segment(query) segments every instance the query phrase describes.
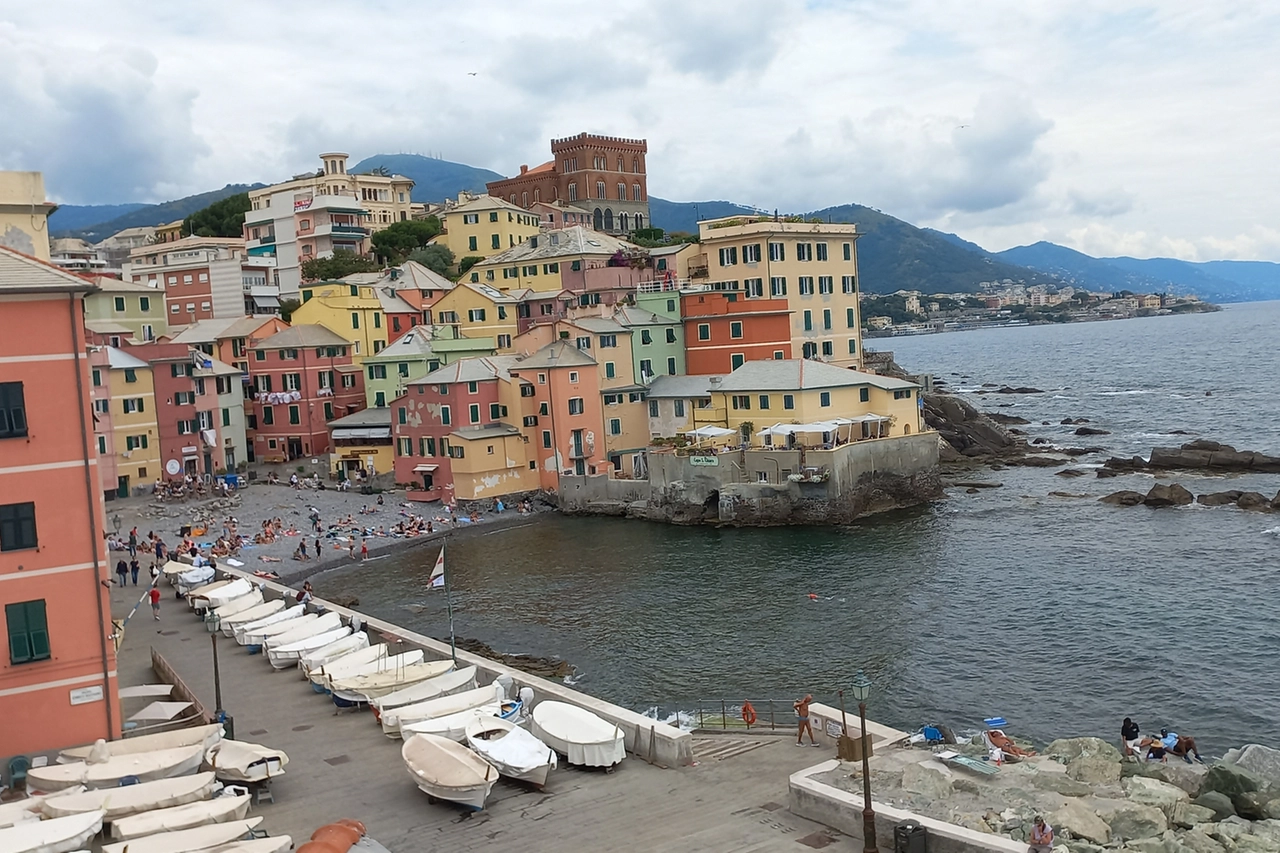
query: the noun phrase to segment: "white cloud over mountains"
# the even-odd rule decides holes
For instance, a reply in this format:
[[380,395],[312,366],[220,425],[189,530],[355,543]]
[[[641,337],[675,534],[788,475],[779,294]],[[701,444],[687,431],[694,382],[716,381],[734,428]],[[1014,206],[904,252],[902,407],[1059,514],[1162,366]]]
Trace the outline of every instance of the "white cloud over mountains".
[[54,197],[72,204],[160,200],[240,181],[274,181],[313,167],[320,150],[347,150],[356,158],[379,152],[425,151],[508,174],[546,159],[548,139],[585,130],[649,138],[650,189],[667,199],[730,199],[770,209],[804,211],[854,201],[997,248],[1047,239],[1098,254],[1279,258],[1280,171],[1271,165],[1280,131],[1280,65],[1273,57],[1280,19],[1272,3],[1229,0],[1208,6],[1184,0],[1055,3],[834,0],[633,0],[604,6],[567,0],[518,5],[498,0],[351,3],[330,1],[159,6],[51,0],[36,7],[0,4],[0,169],[42,169]]

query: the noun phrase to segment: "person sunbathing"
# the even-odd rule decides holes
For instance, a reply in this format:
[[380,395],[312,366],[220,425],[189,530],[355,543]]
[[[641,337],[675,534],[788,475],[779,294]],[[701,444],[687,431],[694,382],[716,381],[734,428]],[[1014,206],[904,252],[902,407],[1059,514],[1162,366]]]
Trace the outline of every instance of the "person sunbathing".
[[1192,763],[1191,755],[1203,762],[1203,758],[1199,753],[1194,738],[1187,736],[1181,736],[1162,727],[1161,732],[1161,742],[1165,750],[1177,757],[1181,757],[1188,763]]
[[1028,757],[1037,755],[1035,749],[1025,749],[1018,747],[1002,730],[996,729],[987,731],[986,736],[990,741],[992,746],[999,749],[1005,754],[1020,757]]

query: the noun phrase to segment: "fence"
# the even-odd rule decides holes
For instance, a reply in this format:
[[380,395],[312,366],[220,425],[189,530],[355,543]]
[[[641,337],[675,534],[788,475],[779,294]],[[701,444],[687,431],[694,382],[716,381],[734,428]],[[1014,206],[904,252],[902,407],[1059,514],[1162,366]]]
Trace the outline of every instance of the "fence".
[[[797,723],[793,699],[764,699],[740,701],[740,700],[699,700],[689,715],[697,720],[697,729],[744,730],[792,731]],[[743,719],[742,710],[745,704],[750,704],[754,710],[757,718],[755,723],[749,724]]]

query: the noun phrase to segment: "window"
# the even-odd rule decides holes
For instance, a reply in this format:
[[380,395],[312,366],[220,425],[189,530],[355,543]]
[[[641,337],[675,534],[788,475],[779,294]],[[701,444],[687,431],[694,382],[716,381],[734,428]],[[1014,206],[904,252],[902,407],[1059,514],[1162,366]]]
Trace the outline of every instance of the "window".
[[769,250],[769,261],[785,261],[785,244],[778,242],[771,242],[768,244]]
[[625,183],[619,183],[616,186],[618,200],[626,201],[627,197],[627,188]]
[[617,336],[612,334],[608,335],[601,335],[599,338],[599,346],[602,348],[616,348],[617,344]]
[[26,502],[4,505],[0,505],[0,551],[11,551],[36,548],[38,543],[35,519],[35,502]]
[[829,407],[831,404],[830,392],[824,391],[820,393],[820,407]]
[[762,410],[768,410],[770,407],[770,399],[768,395],[763,395],[759,395],[759,408]]
[[855,312],[854,308],[851,307],[846,309],[846,320],[848,328],[856,328]]
[[288,391],[301,391],[301,374],[297,373],[282,374],[283,384],[283,390]]
[[451,451],[449,440],[445,437],[441,437],[439,443],[439,455],[446,457],[449,457],[453,455]]
[[813,261],[813,244],[807,243],[796,243],[796,249],[797,261]]
[[99,435],[97,437],[98,451],[100,455],[105,455],[107,451],[106,444],[106,440],[105,436]]
[[846,294],[851,294],[856,292],[856,287],[855,276],[850,275],[842,276],[842,292]]
[[824,340],[821,345],[823,355],[828,357],[833,356],[833,341]]
[[501,334],[497,336],[497,346],[501,349],[506,349],[512,347],[512,336],[509,334]]
[[324,416],[326,421],[331,420],[334,418],[333,404],[330,402],[324,402]]
[[409,438],[400,438],[397,442],[398,446],[397,450],[397,454],[402,457],[408,457],[412,455],[412,440]]
[[451,411],[449,406],[445,405],[440,407],[440,417],[442,425],[446,426],[451,425]]
[[581,415],[584,411],[583,398],[570,398],[568,401],[568,411],[570,415]]
[[98,399],[94,401],[94,412],[105,415],[110,414],[110,399]]
[[577,384],[579,380],[579,375],[577,371],[571,371],[569,374],[569,382],[572,384]]
[[667,362],[667,371],[668,375],[677,375],[677,365],[675,357],[668,357]]
[[5,616],[9,641],[10,658],[12,665],[49,659],[51,655],[44,599],[10,604],[5,605]]
[[450,446],[448,453],[448,456],[452,458],[456,458],[460,459],[465,457],[465,448],[462,446]]
[[27,422],[25,411],[24,386],[22,382],[2,382],[0,386],[0,439],[22,437],[27,435]]
[[485,321],[486,315],[485,309],[470,309],[468,312],[468,318],[469,322],[481,322]]
[[126,383],[134,383],[137,381],[136,370],[132,368],[124,368],[124,378]]
[[649,359],[642,359],[639,366],[642,377],[647,378],[654,375],[652,368],[652,361]]
[[745,360],[744,354],[731,354],[731,369],[734,370],[742,366]]
[[898,389],[893,392],[894,399],[911,399],[911,389]]
[[752,264],[759,263],[761,259],[761,244],[749,244],[742,247],[743,262],[747,264]]
[[575,339],[575,345],[578,349],[583,350],[590,349],[590,337],[579,337]]
[[609,434],[613,436],[619,436],[622,432],[621,420],[616,418],[609,420]]
[[296,405],[289,405],[289,423],[292,425],[296,425],[300,424],[300,407]]
[[125,312],[125,297],[114,297],[114,308],[116,312]]
[[759,278],[753,278],[743,280],[745,295],[749,298],[757,298],[763,296],[763,279]]
[[[134,413],[140,413],[144,411],[144,398],[126,398],[122,400],[123,411],[125,414]],[[175,395],[175,405],[187,405],[194,401],[191,392],[177,392]]]
[[467,384],[469,394],[473,395],[478,393],[478,382],[474,381],[469,381]]
[[141,312],[150,312],[150,297],[140,297],[139,302]]
[[264,406],[262,412],[262,423],[265,425],[274,425],[274,412],[272,406]]
[[805,331],[811,331],[813,327],[812,320],[812,312],[806,309],[803,313],[803,327]]
[[542,433],[542,446],[548,449],[552,447],[552,435],[550,431],[543,430]]
[[358,312],[351,312],[351,324],[353,329],[359,329],[360,327],[359,322],[360,316]]
[[478,424],[480,421],[480,404],[469,404],[469,422],[473,424]]
[[730,337],[734,339],[739,339],[743,337],[743,325],[742,321],[731,321],[730,326]]
[[857,355],[857,340],[854,338],[850,338],[848,341],[848,347],[850,355]]
[[344,373],[342,376],[342,388],[354,388],[356,385],[356,375],[352,373]]
[[832,313],[830,309],[823,309],[823,328],[829,331],[832,327]]
[[478,214],[473,213],[471,214],[463,214],[463,224],[478,224],[479,220]]
[[816,357],[817,353],[817,344],[813,342],[807,342],[803,344],[802,351],[802,358],[809,359]]
[[649,412],[649,417],[654,418],[659,417],[659,404],[657,400],[650,400],[648,408]]
[[802,276],[798,278],[799,296],[812,296],[814,292],[814,282],[813,277],[807,276]]
[[790,394],[783,395],[783,408],[789,410],[795,409],[794,396]]
[[148,437],[145,435],[137,436],[126,436],[126,450],[131,451],[135,449],[146,449],[148,445]]
[[175,303],[175,304],[171,305],[171,314],[178,314],[182,308],[179,304]]
[[[374,407],[379,408],[386,407],[386,399],[385,392],[381,391],[375,392]],[[421,394],[423,389],[419,385],[418,389],[418,393]]]
[[675,328],[666,328],[666,343],[677,343],[677,334]]
[[420,449],[420,455],[426,457],[435,457],[436,443],[434,437],[423,437],[419,439]]
[[409,363],[399,363],[397,366],[399,376],[404,377],[409,377]]
[[698,336],[698,340],[703,341],[708,341],[711,339],[710,330],[710,324],[698,324],[697,330]]
[[399,425],[407,425],[407,409],[403,406],[397,408],[397,421]]
[[499,222],[499,214],[495,211],[491,211],[489,214],[489,222]]
[[386,365],[371,365],[367,368],[369,379],[373,380],[386,378]]
[[[503,320],[507,319],[507,312],[505,306],[499,305],[497,308],[497,317],[499,320]],[[535,269],[535,275],[536,273],[536,267]]]
[[860,402],[869,402],[869,388],[864,387],[859,389],[859,396]]
[[719,250],[719,260],[720,266],[729,266],[736,265],[738,261],[738,254],[737,247],[724,247]]
[[846,261],[850,261],[852,252],[851,251],[851,243],[845,242],[847,243],[843,243],[843,259]]
[[829,295],[833,293],[833,278],[830,276],[820,276],[818,279],[818,293],[821,295]]
[[372,316],[373,316],[373,324],[374,328],[382,328],[382,315],[378,312],[374,312]]
[[785,277],[770,277],[770,293],[772,297],[787,296],[787,286]]
[[605,362],[605,372],[606,378],[611,379],[616,377],[615,362]]
[[470,236],[468,239],[468,249],[473,252],[478,251],[478,238],[475,236]]
[[750,410],[750,395],[733,395],[731,398],[731,405],[734,410]]
[[539,410],[539,415],[544,416],[549,415],[549,403],[544,401],[540,403]]
[[254,350],[255,361],[262,361],[266,360],[266,352],[262,350]]
[[568,184],[568,201],[574,201],[578,200],[577,184],[574,181]]
[[596,186],[596,198],[601,199],[605,199],[605,183],[602,181],[597,181]]
[[816,243],[816,257],[818,261],[828,261],[828,245],[825,243]]
[[93,387],[101,387],[102,385],[100,370],[95,368],[91,372],[91,379]]
[[676,399],[674,402],[674,413],[676,417],[684,418],[686,409],[684,399]]

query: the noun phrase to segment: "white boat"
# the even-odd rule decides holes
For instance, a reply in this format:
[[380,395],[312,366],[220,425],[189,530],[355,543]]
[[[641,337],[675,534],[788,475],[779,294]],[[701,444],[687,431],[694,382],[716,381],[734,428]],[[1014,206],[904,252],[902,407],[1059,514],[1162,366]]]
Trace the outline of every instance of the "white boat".
[[279,623],[299,618],[307,614],[306,607],[298,603],[291,606],[287,606],[269,615],[252,622],[248,622],[234,626],[233,633],[237,643],[242,645],[246,645],[246,635],[252,632],[256,632]]
[[[250,648],[251,653],[255,647],[259,647],[268,639],[297,629],[320,618],[319,613],[304,613],[268,625],[245,631],[243,645]],[[303,610],[302,605],[282,612],[289,613],[294,610]]]
[[264,602],[245,611],[221,618],[220,623],[220,629],[225,637],[235,637],[235,629],[269,617],[284,609],[286,603],[284,599],[275,599]]
[[178,577],[192,570],[192,565],[175,559],[169,559],[161,570],[162,576],[166,578],[171,584],[176,584]]
[[117,819],[111,822],[110,835],[114,839],[127,840],[164,832],[171,832],[200,826],[245,819],[252,795],[244,794],[236,796],[223,796],[212,799],[142,813]]
[[[225,579],[214,580],[208,583],[202,585],[185,593],[189,605],[193,605],[195,599],[217,591],[231,585],[235,579],[233,578],[223,578]],[[187,572],[191,572],[191,567],[189,567]]]
[[206,755],[206,762],[220,780],[234,782],[258,782],[284,775],[284,768],[289,759],[285,752],[258,744],[224,739],[210,747]]
[[263,818],[259,817],[237,820],[169,832],[161,832],[148,836],[103,845],[102,853],[187,853],[191,851],[203,851],[208,848],[240,839],[262,822]]
[[453,667],[451,659],[442,661],[419,662],[383,668],[376,672],[331,682],[330,688],[336,704],[340,707],[364,703],[402,688],[445,673]]
[[65,792],[46,798],[40,809],[47,819],[100,810],[106,813],[106,820],[113,820],[133,814],[176,806],[208,799],[216,781],[212,771],[179,778],[159,780],[117,788],[106,788],[75,793]]
[[378,643],[331,660],[319,667],[315,667],[307,674],[316,692],[327,692],[331,680],[350,677],[369,671],[376,671],[379,662],[390,657],[388,646],[382,643]]
[[287,631],[266,635],[263,641],[264,651],[278,646],[286,645],[335,629],[342,625],[341,617],[335,612],[327,612],[322,614],[317,614],[317,618],[303,623],[294,623],[294,627]]
[[205,849],[199,853],[284,853],[293,849],[292,837],[288,835],[281,835],[235,842]]
[[[394,655],[386,655],[387,647],[379,643],[384,655],[371,660],[365,660],[361,663],[348,665],[349,660],[358,656],[363,656],[373,648],[349,655],[330,665],[323,666],[319,679],[319,692],[331,692],[334,682],[345,681],[361,676],[400,669],[410,665],[422,662],[425,653],[417,649]],[[314,671],[311,676],[313,689],[317,689],[317,676]]]
[[286,644],[270,646],[267,650],[268,658],[272,667],[279,669],[295,666],[302,656],[316,649],[329,645],[350,635],[351,631],[350,626],[341,626],[337,628]]
[[407,724],[402,724],[399,734],[402,737],[409,737],[415,734],[427,734],[445,738],[460,743],[465,741],[465,736],[468,725],[477,718],[497,716],[501,713],[501,704],[495,701],[455,713],[421,720]]
[[174,584],[179,594],[185,596],[202,587],[210,584],[216,573],[215,569],[211,566],[191,567],[186,573],[178,576]]
[[482,809],[489,794],[499,775],[497,769],[475,753],[454,741],[430,735],[416,735],[407,739],[402,748],[402,759],[418,787],[432,797],[461,804],[476,810]]
[[109,742],[99,741],[93,745],[63,749],[57,759],[59,763],[68,763],[88,760],[98,747],[97,743],[103,743],[110,757],[187,746],[198,745],[205,749],[223,738],[223,726],[219,723],[205,725],[185,728]]
[[473,665],[449,672],[385,695],[374,700],[370,703],[378,717],[385,711],[430,700],[438,697],[476,688],[476,667]]
[[29,769],[27,776],[29,789],[49,793],[80,785],[90,788],[116,787],[125,777],[134,777],[143,782],[188,775],[198,771],[203,760],[204,748],[198,744],[180,747],[114,756],[101,763],[76,762]]
[[550,770],[558,765],[558,757],[555,751],[536,737],[510,720],[491,716],[474,718],[467,726],[465,735],[467,744],[496,768],[502,775],[540,787],[544,786]]
[[[42,816],[42,805],[48,795],[33,795],[22,799],[0,804],[0,828],[5,828],[26,820],[40,820]],[[83,786],[77,786],[73,789],[69,789],[69,792],[79,792],[84,790]]]
[[505,698],[505,692],[500,684],[494,683],[482,687],[384,711],[380,721],[384,732],[392,737],[410,735],[409,727],[420,721],[449,716],[486,705],[501,703]]
[[315,650],[306,653],[299,657],[298,665],[304,677],[308,676],[312,671],[342,657],[369,647],[369,641],[368,634],[363,631],[358,631],[341,639]]
[[262,603],[263,599],[262,589],[255,587],[248,593],[226,602],[216,607],[213,611],[220,625],[223,620],[240,613],[245,612]]
[[563,702],[544,701],[537,704],[532,713],[532,733],[567,758],[570,764],[585,766],[612,767],[625,759],[625,735],[619,727],[584,709]]
[[249,581],[243,578],[237,578],[226,585],[204,594],[193,594],[188,598],[192,608],[199,612],[209,608],[216,608],[252,592],[253,586]]
[[31,822],[24,821],[14,826],[0,830],[0,853],[68,853],[82,849],[101,829],[104,816],[100,810],[55,819]]

